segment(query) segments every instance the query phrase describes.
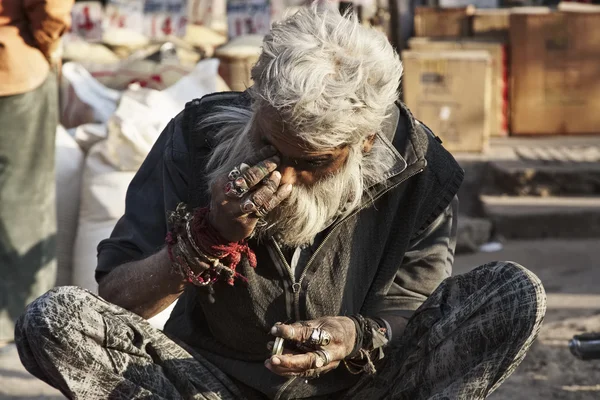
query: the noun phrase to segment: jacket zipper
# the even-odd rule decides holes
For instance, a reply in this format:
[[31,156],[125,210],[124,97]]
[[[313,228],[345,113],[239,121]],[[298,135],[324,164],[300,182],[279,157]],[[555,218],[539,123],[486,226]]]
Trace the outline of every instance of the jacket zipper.
[[394,185],[387,188],[381,192],[369,202],[362,205],[342,220],[335,224],[330,231],[325,237],[306,264],[298,281],[296,281],[294,273],[291,268],[276,241],[272,238],[272,242],[283,263],[288,271],[291,283],[292,283],[292,290],[294,297],[293,303],[295,318],[296,321],[301,320],[300,315],[300,299],[301,285],[306,274],[310,266],[314,261],[320,250],[322,249],[326,242],[339,227],[350,218],[358,213],[385,194],[414,176],[422,172],[427,164],[425,159],[425,165],[421,168],[409,174]]
[[289,278],[292,285],[291,286],[292,291],[294,294],[293,306],[294,308],[294,315],[296,320],[299,320],[299,308],[296,303],[295,299],[295,295],[300,289],[300,283],[295,281],[295,276],[294,272],[283,254],[279,245],[274,238],[271,238],[272,243],[279,257],[281,262],[285,267],[288,272]]
[[[351,217],[355,215],[359,212],[388,192],[424,170],[427,164],[425,159],[425,164],[420,168],[409,174],[401,180],[380,193],[369,202],[363,205],[354,211],[345,218],[337,223],[332,228],[315,251],[307,263],[297,283],[293,272],[277,243],[273,238],[272,241],[282,261],[288,270],[292,284],[292,290],[294,294],[294,303],[295,317],[296,321],[300,321],[300,292],[301,284],[309,267],[316,258],[317,254],[335,231],[340,226]],[[285,391],[297,377],[294,377],[286,382],[279,390],[274,400],[279,400]]]
[[[301,288],[302,282],[310,266],[316,258],[319,252],[330,237],[344,222],[361,211],[388,192],[403,183],[407,180],[423,171],[425,167],[423,167],[408,175],[403,179],[380,193],[369,202],[364,204],[335,225],[332,228],[315,251],[307,263],[298,281],[299,289]],[[295,307],[297,311],[297,319],[299,319],[300,309],[300,290],[296,290],[295,292]]]

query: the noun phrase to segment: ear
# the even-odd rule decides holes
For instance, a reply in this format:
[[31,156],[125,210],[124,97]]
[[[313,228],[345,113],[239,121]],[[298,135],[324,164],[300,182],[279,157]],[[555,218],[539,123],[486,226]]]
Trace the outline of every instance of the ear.
[[363,143],[362,150],[363,154],[369,153],[372,149],[376,136],[376,134],[372,134],[365,139]]

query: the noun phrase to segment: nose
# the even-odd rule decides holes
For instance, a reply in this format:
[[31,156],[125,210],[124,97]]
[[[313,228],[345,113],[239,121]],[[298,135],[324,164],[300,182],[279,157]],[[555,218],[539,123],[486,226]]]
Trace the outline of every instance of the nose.
[[279,168],[282,177],[281,178],[280,185],[288,184],[288,183],[293,185],[295,184],[297,179],[297,175],[296,171],[293,167],[284,165]]

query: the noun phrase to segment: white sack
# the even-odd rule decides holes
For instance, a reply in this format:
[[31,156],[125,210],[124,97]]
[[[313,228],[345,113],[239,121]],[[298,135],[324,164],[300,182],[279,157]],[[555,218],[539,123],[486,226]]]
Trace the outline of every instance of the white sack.
[[96,292],[97,290],[94,274],[97,263],[97,246],[100,241],[109,237],[118,219],[124,214],[126,191],[136,172],[126,172],[120,171],[105,161],[102,155],[107,142],[100,142],[92,147],[86,160],[82,180],[81,201],[77,234],[73,254],[73,284]]
[[72,128],[86,123],[97,122],[105,123],[115,111],[121,94],[119,91],[113,90],[106,87],[93,78],[87,70],[79,64],[75,63],[65,63],[62,68],[61,95],[61,109],[60,122],[66,128]]
[[115,114],[111,117],[108,123],[108,136],[106,146],[103,151],[104,158],[120,171],[134,171],[138,169],[159,136],[171,119],[184,109],[186,103],[194,99],[216,91],[217,81],[218,60],[203,60],[195,67],[193,71],[172,86],[162,91],[143,88],[138,85],[132,85],[124,93]]
[[106,139],[108,134],[107,125],[105,124],[92,123],[88,123],[69,130],[69,134],[72,136],[84,153],[87,153],[93,145],[102,140]]
[[84,162],[84,154],[75,141],[66,131],[63,127],[59,125],[56,134],[56,146],[55,150],[56,160],[56,198],[57,220],[57,261],[60,280],[59,285],[71,284],[73,247],[75,240],[79,215],[81,182]]

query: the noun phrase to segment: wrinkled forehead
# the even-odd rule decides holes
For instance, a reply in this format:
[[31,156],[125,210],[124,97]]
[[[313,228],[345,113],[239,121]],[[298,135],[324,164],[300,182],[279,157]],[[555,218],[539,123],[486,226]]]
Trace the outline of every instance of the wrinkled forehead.
[[312,147],[309,143],[302,139],[302,136],[289,124],[285,122],[283,117],[274,107],[268,106],[264,106],[255,110],[253,131],[252,133],[260,140],[267,141],[271,143],[281,143],[308,151],[312,151],[319,150]]

